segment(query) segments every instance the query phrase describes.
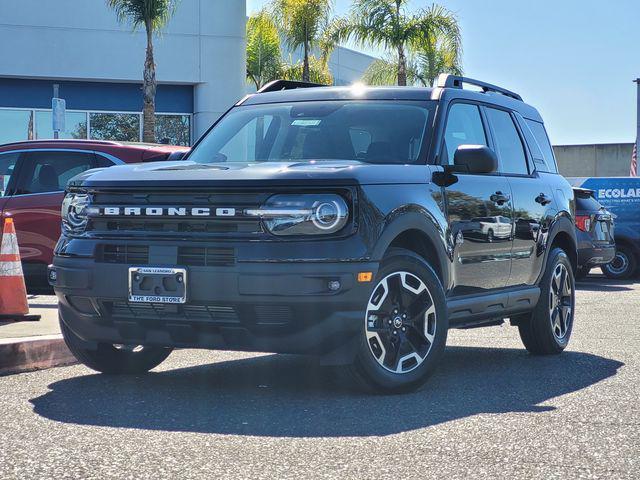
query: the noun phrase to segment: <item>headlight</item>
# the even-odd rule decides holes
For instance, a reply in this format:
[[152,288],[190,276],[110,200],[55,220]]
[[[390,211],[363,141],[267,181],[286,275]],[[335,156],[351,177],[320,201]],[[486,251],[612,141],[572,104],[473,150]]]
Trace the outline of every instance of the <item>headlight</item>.
[[276,235],[312,235],[329,234],[337,232],[346,225],[348,218],[348,206],[341,196],[334,194],[310,194],[292,195],[284,194],[270,197],[261,208],[244,210],[246,215],[260,217],[269,231]]
[[89,195],[77,193],[68,193],[63,200],[61,213],[62,221],[62,231],[66,234],[79,234],[83,233],[86,227],[88,219],[87,210],[90,200]]

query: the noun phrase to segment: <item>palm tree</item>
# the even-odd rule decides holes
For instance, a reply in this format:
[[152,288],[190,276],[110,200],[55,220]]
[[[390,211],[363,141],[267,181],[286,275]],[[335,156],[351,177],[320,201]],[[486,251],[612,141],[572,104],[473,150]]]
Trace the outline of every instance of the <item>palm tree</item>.
[[[408,78],[417,73],[408,70],[413,60],[411,56],[419,53],[418,58],[430,77],[431,66],[441,66],[441,60],[446,57],[451,65],[451,69],[458,69],[462,50],[460,29],[455,15],[441,6],[435,4],[414,14],[407,13],[406,8],[409,0],[355,0],[350,12],[346,18],[336,20],[331,27],[332,36],[335,41],[345,41],[351,38],[357,43],[363,46],[384,47],[393,57],[395,65],[395,75],[398,86],[406,86]],[[379,70],[383,64],[376,62],[375,69]]]
[[323,42],[323,34],[329,24],[333,7],[333,0],[272,0],[272,6],[273,12],[282,33],[288,45],[292,49],[303,48],[302,81],[310,81],[310,60],[311,50],[315,47],[320,47],[322,51],[322,59],[326,61],[331,44]]
[[299,62],[296,63],[288,62],[283,63],[282,70],[282,78],[288,80],[300,80],[319,84],[328,85],[333,84],[333,77],[329,69],[327,61],[323,58],[318,58],[313,55],[309,55],[309,75],[307,80],[304,80],[303,74],[304,66]]
[[154,61],[153,44],[153,34],[160,31],[165,26],[175,10],[175,4],[177,0],[106,0],[108,5],[115,10],[118,20],[122,22],[130,22],[134,29],[144,25],[146,33],[147,44],[143,75],[143,142],[155,142],[155,98],[157,85],[156,78],[156,66]]
[[260,89],[263,85],[282,76],[283,65],[279,34],[276,26],[273,20],[265,11],[262,11],[248,19],[247,24],[247,78],[255,85],[256,89]]
[[[413,85],[432,86],[440,73],[447,73],[458,75],[463,74],[459,56],[445,46],[437,44],[433,45],[423,45],[420,50],[407,59],[406,67],[407,83]],[[397,57],[391,56],[384,59],[377,59],[368,67],[363,76],[363,81],[369,85],[391,85],[396,83],[398,78],[398,62]]]

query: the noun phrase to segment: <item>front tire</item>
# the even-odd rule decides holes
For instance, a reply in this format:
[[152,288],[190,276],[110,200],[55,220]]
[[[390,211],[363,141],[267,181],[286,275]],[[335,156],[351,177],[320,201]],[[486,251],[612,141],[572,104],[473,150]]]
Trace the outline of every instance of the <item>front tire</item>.
[[415,390],[424,384],[435,368],[445,348],[448,326],[444,290],[436,274],[423,258],[409,250],[394,248],[388,252],[382,262],[364,314],[358,351],[352,370],[362,386],[379,393],[397,393]]
[[618,280],[622,280],[630,278],[635,273],[638,266],[638,262],[635,254],[633,250],[625,245],[618,245],[616,248],[616,253],[614,259],[609,263],[600,267],[605,276],[611,279]]
[[559,354],[567,347],[572,332],[575,307],[575,282],[571,264],[565,252],[559,248],[554,248],[549,255],[545,272],[540,284],[541,292],[536,308],[531,314],[522,316],[517,319],[520,336],[526,349],[532,354],[539,355]]
[[86,348],[81,340],[65,325],[64,321],[60,318],[60,326],[66,345],[79,362],[92,369],[105,374],[133,374],[146,372],[157,366],[165,360],[173,350],[169,348],[142,346],[128,346],[99,343],[95,349]]

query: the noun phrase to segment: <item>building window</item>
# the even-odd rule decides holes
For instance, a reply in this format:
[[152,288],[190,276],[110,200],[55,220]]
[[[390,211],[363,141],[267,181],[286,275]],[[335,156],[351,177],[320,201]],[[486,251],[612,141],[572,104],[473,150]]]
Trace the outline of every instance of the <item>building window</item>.
[[[59,132],[59,139],[87,139],[138,142],[142,141],[142,114],[137,112],[98,112],[67,110],[65,115],[65,132]],[[37,139],[51,139],[55,137],[52,128],[52,111],[43,109],[24,109],[0,108],[0,145],[6,143]],[[160,143],[187,146],[191,145],[191,114],[178,114],[156,113],[156,141]]]
[[175,145],[188,146],[190,145],[190,115],[180,115],[158,114],[156,117],[156,127],[155,125],[156,140],[158,143]]
[[[59,132],[59,138],[64,139],[87,139],[87,113],[83,112],[71,112],[67,111],[65,114],[65,131]],[[52,129],[52,111],[36,111],[36,139],[50,139],[54,138],[54,133]]]
[[33,113],[31,110],[22,110],[0,109],[0,144],[26,140],[30,140],[34,138]]
[[108,140],[134,142],[140,141],[140,130],[141,120],[139,114],[116,113],[90,113],[90,138],[97,140]]

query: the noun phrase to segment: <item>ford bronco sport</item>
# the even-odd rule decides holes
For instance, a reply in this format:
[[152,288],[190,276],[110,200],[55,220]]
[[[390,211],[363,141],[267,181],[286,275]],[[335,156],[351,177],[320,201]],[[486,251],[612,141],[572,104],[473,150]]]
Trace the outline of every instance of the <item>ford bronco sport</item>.
[[[238,102],[200,139],[184,161],[121,166],[85,172],[69,182],[63,208],[63,231],[49,275],[58,297],[62,331],[70,349],[86,366],[105,373],[143,372],[161,364],[175,346],[318,355],[324,364],[349,366],[363,384],[377,391],[405,391],[422,385],[444,352],[448,329],[496,325],[507,319],[518,328],[524,345],[533,354],[558,354],[567,346],[573,326],[576,251],[573,190],[559,174],[540,114],[511,91],[472,79],[443,74],[432,88],[309,87],[295,82],[277,81]],[[510,225],[508,234],[486,234],[482,218],[497,218]]]

